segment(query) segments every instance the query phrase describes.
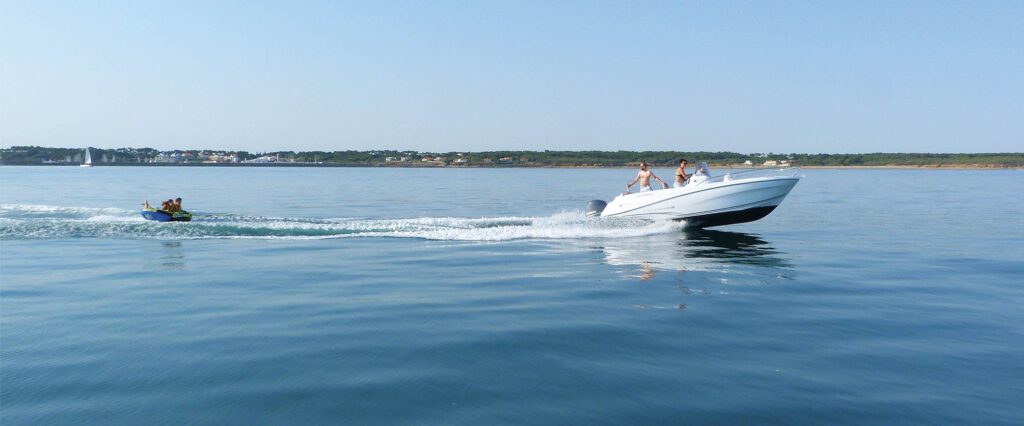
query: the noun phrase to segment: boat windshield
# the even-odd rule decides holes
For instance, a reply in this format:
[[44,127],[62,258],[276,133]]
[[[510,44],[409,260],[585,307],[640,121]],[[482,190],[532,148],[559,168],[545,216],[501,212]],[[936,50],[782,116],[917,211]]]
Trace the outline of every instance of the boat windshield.
[[694,175],[701,176],[705,176],[710,178],[711,176],[710,170],[707,164],[707,162],[702,161],[695,172],[694,171]]
[[696,185],[704,185],[712,183],[727,182],[744,179],[759,179],[778,178],[795,177],[799,173],[800,169],[796,167],[790,168],[753,169],[734,171],[730,171],[721,175],[715,176],[711,176],[709,171],[704,171],[708,174],[709,178],[700,182],[697,182]]

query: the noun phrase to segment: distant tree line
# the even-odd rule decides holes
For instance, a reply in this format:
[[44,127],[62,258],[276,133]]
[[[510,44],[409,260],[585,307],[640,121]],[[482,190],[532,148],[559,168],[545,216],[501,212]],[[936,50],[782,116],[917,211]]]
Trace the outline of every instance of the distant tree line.
[[[1024,153],[981,153],[959,154],[901,153],[838,154],[760,153],[743,154],[733,152],[633,151],[494,151],[470,152],[429,152],[386,150],[358,151],[284,151],[253,153],[242,151],[204,150],[185,150],[163,151],[150,148],[127,148],[109,149],[89,148],[94,165],[153,165],[158,158],[174,158],[174,165],[196,165],[212,163],[204,160],[212,153],[228,154],[238,159],[238,165],[259,158],[271,158],[279,164],[342,166],[400,166],[535,167],[554,166],[577,167],[607,167],[630,166],[642,161],[658,166],[672,166],[681,158],[687,158],[692,165],[704,161],[714,165],[744,164],[748,160],[752,166],[760,166],[767,161],[786,161],[795,166],[969,166],[992,167],[1024,167]],[[72,165],[82,163],[84,148],[53,148],[30,146],[14,146],[0,150],[0,165]]]

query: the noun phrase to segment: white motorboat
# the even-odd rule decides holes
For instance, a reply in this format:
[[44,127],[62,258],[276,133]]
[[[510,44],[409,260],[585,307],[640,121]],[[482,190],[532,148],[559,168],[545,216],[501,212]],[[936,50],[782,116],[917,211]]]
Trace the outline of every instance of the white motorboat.
[[718,176],[712,176],[705,162],[698,169],[683,186],[635,193],[627,193],[617,196],[610,203],[599,200],[591,201],[587,208],[587,216],[639,218],[653,220],[685,221],[688,227],[710,227],[754,221],[765,217],[777,207],[801,178],[798,168],[768,169],[757,169],[726,173]]

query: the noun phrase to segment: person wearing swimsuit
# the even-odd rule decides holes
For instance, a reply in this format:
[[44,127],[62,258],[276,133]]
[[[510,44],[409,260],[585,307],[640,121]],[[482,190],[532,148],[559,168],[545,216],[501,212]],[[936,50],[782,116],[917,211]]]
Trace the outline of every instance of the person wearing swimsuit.
[[686,181],[689,177],[685,172],[685,167],[687,164],[687,159],[679,159],[679,165],[676,170],[675,175],[674,187],[679,188],[685,185]]
[[639,181],[641,188],[640,192],[644,192],[651,191],[650,183],[650,179],[653,178],[662,183],[663,187],[667,187],[667,183],[648,170],[648,166],[645,162],[641,162],[640,166],[640,170],[635,178],[631,182],[627,184],[626,193],[628,193],[631,186]]
[[[162,202],[159,210],[169,213],[173,213],[181,211],[181,199],[180,197],[174,200],[170,199]],[[153,209],[146,199],[143,204],[143,209],[148,210]]]

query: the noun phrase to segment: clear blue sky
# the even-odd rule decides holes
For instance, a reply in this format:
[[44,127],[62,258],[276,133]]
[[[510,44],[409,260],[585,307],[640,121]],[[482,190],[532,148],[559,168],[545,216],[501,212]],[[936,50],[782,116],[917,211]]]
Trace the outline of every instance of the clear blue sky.
[[0,145],[246,149],[250,151],[278,150],[411,149],[430,151],[513,149],[628,149],[763,152],[1024,152],[1024,1],[990,2],[805,1],[707,2],[494,1],[326,2],[185,1],[65,2],[1,0],[0,15]]

